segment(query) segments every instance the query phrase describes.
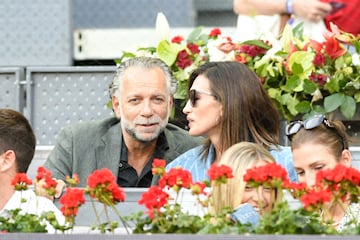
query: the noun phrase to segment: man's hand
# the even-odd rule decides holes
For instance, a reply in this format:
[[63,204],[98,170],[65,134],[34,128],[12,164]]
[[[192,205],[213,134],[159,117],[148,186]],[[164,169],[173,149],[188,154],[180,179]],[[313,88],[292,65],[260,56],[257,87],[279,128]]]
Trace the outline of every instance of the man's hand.
[[49,193],[48,189],[45,186],[47,185],[44,179],[42,179],[39,181],[35,183],[35,191],[38,196],[42,196],[47,198],[51,200],[52,202],[54,199],[55,198],[59,198],[62,194],[63,191],[66,187],[66,183],[62,180],[56,179],[54,178],[52,179],[56,181],[55,193],[54,195],[50,194]]

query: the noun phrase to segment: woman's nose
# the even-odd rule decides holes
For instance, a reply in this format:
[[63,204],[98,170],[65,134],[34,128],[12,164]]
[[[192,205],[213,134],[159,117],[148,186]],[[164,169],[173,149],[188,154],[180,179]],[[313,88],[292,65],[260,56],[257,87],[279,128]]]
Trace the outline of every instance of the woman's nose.
[[189,113],[192,107],[189,99],[186,103],[185,107],[183,109],[183,113],[185,114]]

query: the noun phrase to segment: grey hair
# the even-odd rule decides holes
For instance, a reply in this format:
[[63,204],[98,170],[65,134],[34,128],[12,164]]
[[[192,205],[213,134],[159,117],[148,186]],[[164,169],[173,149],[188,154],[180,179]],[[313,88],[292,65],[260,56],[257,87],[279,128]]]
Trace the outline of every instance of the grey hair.
[[109,94],[111,99],[113,95],[120,98],[122,82],[124,73],[128,68],[133,66],[138,67],[145,69],[152,69],[157,67],[161,69],[164,74],[167,81],[167,85],[168,91],[170,95],[174,95],[177,89],[177,81],[173,78],[172,73],[170,69],[166,64],[166,63],[161,60],[157,58],[151,57],[136,57],[127,60],[121,63],[118,67],[112,82],[110,83],[109,88]]

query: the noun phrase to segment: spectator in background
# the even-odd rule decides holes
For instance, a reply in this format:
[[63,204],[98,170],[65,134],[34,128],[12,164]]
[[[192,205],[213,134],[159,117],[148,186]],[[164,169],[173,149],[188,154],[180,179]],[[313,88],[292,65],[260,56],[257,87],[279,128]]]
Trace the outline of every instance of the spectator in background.
[[326,0],[326,2],[330,1],[333,6],[333,10],[331,14],[326,15],[325,19],[325,23],[328,29],[330,29],[330,22],[334,23],[341,30],[356,35],[360,34],[360,0],[340,0],[334,1]]
[[[57,219],[60,224],[65,224],[65,218],[56,206],[49,199],[35,195],[34,191],[32,190],[15,191],[14,186],[11,184],[13,180],[18,173],[26,173],[34,155],[36,143],[35,136],[29,123],[25,117],[19,112],[9,109],[0,109],[0,183],[0,216],[7,217],[7,210],[12,210],[20,207],[23,213],[36,214],[39,216],[45,212],[54,212]],[[48,231],[52,232],[50,230],[48,225]]]
[[140,57],[127,60],[119,66],[109,89],[113,107],[116,117],[111,118],[100,121],[86,122],[67,127],[59,134],[55,147],[49,156],[44,166],[52,172],[54,177],[58,179],[61,184],[57,193],[61,193],[60,188],[64,187],[65,178],[74,174],[78,174],[80,179],[79,187],[85,187],[88,175],[97,169],[106,168],[110,169],[117,178],[117,183],[122,187],[149,187],[154,179],[151,170],[152,163],[154,158],[160,158],[170,162],[185,151],[200,144],[203,140],[190,137],[186,131],[168,122],[173,102],[172,95],[176,92],[177,85],[167,65],[159,59],[148,57]]
[[[294,166],[298,176],[299,182],[303,182],[309,187],[314,187],[316,180],[316,173],[321,170],[334,168],[338,164],[342,164],[350,168],[352,161],[351,153],[349,150],[349,137],[346,132],[346,128],[341,121],[331,121],[327,119],[322,115],[316,115],[304,121],[297,121],[289,123],[286,128],[286,133],[290,140],[294,159]],[[360,205],[346,201],[342,205],[336,204],[330,208],[330,214],[338,231],[341,231],[344,227],[352,218],[352,216],[357,216],[356,219],[360,218]]]
[[290,18],[291,14],[296,17],[292,19],[292,26],[296,26],[300,22],[304,22],[304,34],[316,40],[323,40],[322,32],[325,29],[324,18],[334,10],[331,4],[324,1],[316,0],[275,0],[271,1],[255,0],[233,0],[233,9],[236,14],[238,14],[237,31],[237,39],[241,41],[252,39],[278,37],[286,23]]
[[263,87],[256,74],[250,70],[247,66],[241,63],[233,61],[225,62],[212,62],[206,63],[192,72],[189,79],[189,99],[183,111],[187,116],[189,124],[189,134],[193,136],[202,136],[206,137],[206,143],[190,150],[180,156],[166,166],[167,171],[173,167],[179,166],[190,171],[194,182],[208,179],[207,172],[211,165],[219,162],[222,156],[223,152],[233,145],[239,142],[244,141],[254,142],[262,145],[269,150],[278,163],[282,165],[288,172],[292,181],[296,181],[296,176],[293,168],[292,157],[290,148],[279,146],[279,133],[280,121],[279,114]]
[[243,178],[247,170],[251,168],[265,165],[270,163],[274,163],[275,161],[270,152],[260,145],[255,143],[246,142],[242,142],[234,145],[225,151],[220,160],[218,165],[226,165],[232,168],[233,172],[234,178],[228,179],[226,184],[216,184],[212,183],[212,192],[213,206],[216,213],[221,213],[221,210],[225,207],[229,207],[234,211],[232,215],[233,219],[242,223],[251,223],[253,226],[257,224],[260,216],[267,212],[269,212],[273,204],[271,197],[273,189],[268,189],[260,186],[258,190],[247,185]]

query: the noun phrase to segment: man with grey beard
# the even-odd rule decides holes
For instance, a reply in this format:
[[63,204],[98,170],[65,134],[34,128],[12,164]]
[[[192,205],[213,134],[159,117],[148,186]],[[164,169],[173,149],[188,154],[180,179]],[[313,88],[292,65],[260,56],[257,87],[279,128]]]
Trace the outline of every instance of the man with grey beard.
[[87,176],[97,169],[109,168],[117,178],[118,184],[122,187],[148,187],[155,182],[151,171],[153,158],[165,159],[168,163],[186,151],[202,143],[202,139],[189,136],[186,131],[168,122],[173,103],[172,95],[176,92],[177,82],[173,78],[167,65],[159,59],[147,57],[139,57],[125,61],[118,67],[114,78],[108,89],[112,100],[112,106],[116,117],[100,121],[86,122],[67,127],[59,134],[57,142],[53,150],[50,154],[44,166],[53,173],[54,178],[59,180],[59,188],[65,187],[65,178],[74,174],[78,174],[80,179],[80,187],[86,186]]

